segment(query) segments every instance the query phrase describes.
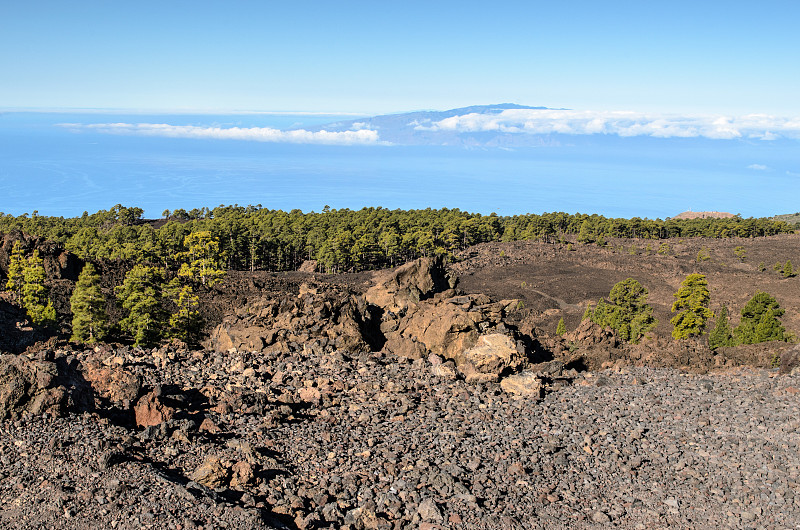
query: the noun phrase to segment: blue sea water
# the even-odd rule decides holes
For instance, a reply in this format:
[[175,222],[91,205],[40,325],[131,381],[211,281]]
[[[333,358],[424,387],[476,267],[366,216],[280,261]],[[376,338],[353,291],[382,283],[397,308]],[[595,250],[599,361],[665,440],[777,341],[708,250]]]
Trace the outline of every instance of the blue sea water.
[[508,149],[435,146],[325,145],[119,135],[59,126],[65,123],[163,123],[181,125],[293,128],[310,127],[342,119],[332,115],[154,115],[136,114],[8,112],[0,114],[0,212],[16,215],[37,210],[41,215],[76,216],[120,204],[144,208],[146,217],[159,217],[164,209],[212,207],[222,204],[258,204],[273,209],[319,211],[324,207],[358,209],[369,205],[393,208],[459,208],[466,211],[507,215],[555,211],[598,213],[609,216],[663,218],[691,209],[725,211],[755,217],[800,211],[800,141],[716,140],[697,138],[666,139],[604,135],[555,137],[549,146]]

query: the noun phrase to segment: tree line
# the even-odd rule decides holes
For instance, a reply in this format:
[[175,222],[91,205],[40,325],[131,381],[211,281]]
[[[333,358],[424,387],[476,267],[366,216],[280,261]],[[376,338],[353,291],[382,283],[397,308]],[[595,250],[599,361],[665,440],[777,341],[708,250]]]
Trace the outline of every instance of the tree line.
[[324,208],[322,212],[282,211],[252,205],[165,211],[161,220],[144,220],[142,208],[118,206],[72,218],[42,216],[35,212],[18,216],[0,214],[0,233],[18,230],[55,241],[85,260],[117,259],[156,264],[167,269],[180,267],[175,256],[186,251],[184,240],[191,233],[208,232],[218,241],[225,268],[236,270],[296,270],[304,260],[317,260],[321,270],[335,272],[390,267],[422,256],[451,255],[474,244],[496,241],[541,240],[552,242],[576,235],[579,242],[603,244],[606,238],[630,238],[661,239],[699,237],[721,238],[738,237],[760,237],[793,232],[795,228],[785,222],[762,218],[692,219],[625,219],[583,214],[551,213],[508,216],[484,215],[453,209],[391,210],[379,207],[357,210]]
[[[153,345],[165,337],[178,338],[190,344],[197,344],[202,325],[197,289],[200,285],[209,287],[221,282],[225,275],[218,241],[206,231],[188,234],[183,243],[186,250],[175,255],[174,259],[180,264],[176,271],[169,271],[157,265],[138,263],[127,272],[123,282],[114,288],[113,297],[123,312],[123,317],[117,322],[109,322],[106,296],[101,287],[101,277],[92,263],[88,261],[82,268],[70,299],[72,340],[87,343],[101,341],[109,337],[127,336],[136,345]],[[57,316],[45,284],[46,276],[42,261],[36,249],[28,257],[17,240],[11,252],[5,289],[11,292],[13,300],[23,308],[33,323],[45,328],[57,326]]]
[[[741,310],[740,323],[734,329],[729,323],[727,306],[723,305],[718,316],[710,309],[710,294],[706,275],[694,273],[685,278],[677,292],[673,294],[674,300],[671,310],[676,315],[669,321],[673,326],[672,337],[677,340],[699,337],[704,334],[710,320],[716,317],[715,327],[708,333],[707,341],[711,349],[772,341],[787,341],[794,339],[778,319],[786,312],[772,295],[761,291],[756,292]],[[623,341],[636,343],[657,324],[652,307],[647,302],[648,290],[632,277],[614,285],[607,298],[600,299],[594,307],[588,306],[581,320],[588,319],[601,326],[614,329]],[[562,319],[559,323],[556,333],[562,336],[566,331]]]

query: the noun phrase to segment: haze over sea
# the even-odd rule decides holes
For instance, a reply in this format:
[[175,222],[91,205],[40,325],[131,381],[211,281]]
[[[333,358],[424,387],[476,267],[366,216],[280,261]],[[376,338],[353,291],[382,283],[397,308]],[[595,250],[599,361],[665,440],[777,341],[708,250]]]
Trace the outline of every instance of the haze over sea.
[[192,126],[198,130],[244,128],[331,130],[326,124],[357,118],[353,116],[310,114],[128,114],[108,112],[13,112],[0,113],[0,212],[16,215],[38,211],[41,215],[76,216],[120,204],[145,208],[145,217],[158,218],[164,209],[212,207],[222,204],[258,204],[271,209],[320,211],[325,207],[358,209],[367,206],[408,209],[448,207],[475,212],[508,215],[555,211],[599,213],[607,216],[665,218],[686,210],[717,210],[757,217],[797,211],[800,176],[799,140],[792,138],[734,138],[626,136],[615,134],[540,134],[536,145],[508,146],[488,140],[471,145],[386,145],[380,142],[305,143],[240,139],[168,133],[142,134],[120,126],[119,132],[91,124],[165,124],[176,127]]

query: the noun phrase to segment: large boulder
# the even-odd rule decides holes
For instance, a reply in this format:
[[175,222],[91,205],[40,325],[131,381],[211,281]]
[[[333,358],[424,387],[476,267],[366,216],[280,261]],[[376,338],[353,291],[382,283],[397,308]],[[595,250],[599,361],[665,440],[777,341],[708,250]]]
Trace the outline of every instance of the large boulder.
[[516,374],[511,375],[501,380],[500,385],[503,390],[508,393],[516,396],[525,397],[538,398],[542,397],[544,390],[542,382],[542,377],[537,373],[531,370],[527,370]]
[[137,375],[124,368],[118,363],[111,362],[105,363],[96,358],[84,360],[82,372],[83,376],[93,389],[96,396],[104,398],[113,404],[128,410],[138,396],[141,386],[141,380]]
[[526,359],[523,351],[518,350],[516,342],[508,335],[497,333],[481,335],[474,346],[462,352],[456,359],[457,366],[465,374],[467,382],[496,381],[504,372],[515,371],[520,368]]
[[361,296],[333,287],[317,287],[303,284],[298,295],[288,296],[278,300],[264,298],[251,304],[240,314],[227,316],[212,332],[206,344],[207,348],[217,351],[238,351],[261,352],[285,351],[302,344],[322,351],[339,350],[351,352],[371,351],[371,336],[368,321],[371,317],[367,306]]
[[779,373],[783,375],[792,375],[800,373],[800,345],[795,345],[784,352],[780,357],[780,364]]
[[443,259],[439,258],[421,258],[391,270],[380,271],[374,274],[373,279],[374,284],[365,294],[365,298],[368,303],[392,313],[402,313],[412,305],[429,298],[439,292],[454,288],[457,282],[456,278],[445,271]]
[[0,420],[8,418],[17,418],[24,412],[35,414],[41,414],[47,412],[56,413],[60,412],[67,400],[67,390],[62,386],[56,384],[58,376],[58,369],[56,363],[40,360],[32,360],[23,355],[1,355],[0,360]]
[[415,358],[421,358],[431,353],[446,359],[452,360],[469,381],[496,381],[502,373],[517,370],[526,360],[525,348],[514,330],[504,324],[507,311],[516,306],[516,299],[492,303],[485,295],[465,295],[446,298],[441,294],[431,299],[409,306],[402,317],[385,313],[380,328],[386,340],[384,350],[393,354]]
[[141,427],[157,426],[173,418],[175,414],[175,409],[167,406],[162,402],[160,389],[155,389],[141,397],[134,407],[136,424]]

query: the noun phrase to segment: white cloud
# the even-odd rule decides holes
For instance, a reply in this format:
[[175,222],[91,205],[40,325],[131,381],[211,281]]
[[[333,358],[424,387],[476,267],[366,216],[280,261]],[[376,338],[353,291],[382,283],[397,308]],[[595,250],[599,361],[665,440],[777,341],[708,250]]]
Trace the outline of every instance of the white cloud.
[[127,123],[98,123],[94,124],[60,124],[74,130],[88,129],[99,132],[111,134],[122,134],[171,137],[178,138],[223,139],[269,142],[330,144],[339,145],[370,144],[379,144],[379,137],[377,131],[366,129],[353,130],[338,132],[329,131],[285,130],[262,127],[243,128],[237,127],[228,128],[192,126],[180,126],[165,124],[139,123],[135,124]]
[[663,138],[681,137],[686,138],[702,137],[716,139],[749,138],[767,140],[774,140],[782,137],[800,139],[800,118],[786,118],[757,114],[736,117],[707,115],[684,116],[678,115],[642,113],[623,111],[590,111],[535,109],[509,109],[496,114],[482,114],[474,113],[451,117],[429,124],[415,124],[415,130],[465,132],[477,132],[490,131],[520,134],[550,134],[555,133],[580,135],[595,134],[614,134],[625,137],[636,136],[649,136]]
[[747,166],[748,169],[756,170],[760,171],[764,171],[769,169],[768,166],[760,164],[752,164]]

